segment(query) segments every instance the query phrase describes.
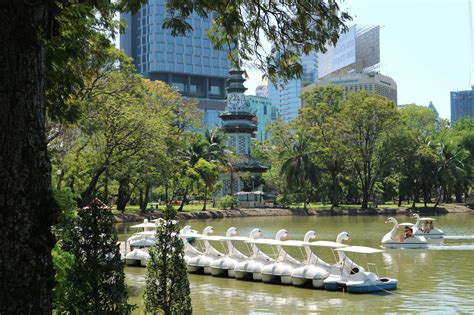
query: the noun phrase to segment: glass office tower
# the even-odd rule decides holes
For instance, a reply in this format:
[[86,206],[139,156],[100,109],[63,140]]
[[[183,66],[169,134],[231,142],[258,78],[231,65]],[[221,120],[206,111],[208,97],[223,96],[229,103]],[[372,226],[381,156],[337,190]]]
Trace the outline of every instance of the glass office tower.
[[194,30],[183,36],[173,37],[170,31],[162,28],[162,24],[165,16],[165,0],[150,0],[134,15],[129,13],[122,15],[128,26],[120,39],[120,46],[128,55],[132,57],[139,73],[152,80],[161,80],[177,88],[183,96],[197,99],[199,108],[212,116],[225,109],[225,82],[228,75],[229,67],[227,56],[228,50],[217,50],[212,48],[212,44],[207,37],[207,32],[212,23],[212,16],[202,18],[193,13],[188,19]]

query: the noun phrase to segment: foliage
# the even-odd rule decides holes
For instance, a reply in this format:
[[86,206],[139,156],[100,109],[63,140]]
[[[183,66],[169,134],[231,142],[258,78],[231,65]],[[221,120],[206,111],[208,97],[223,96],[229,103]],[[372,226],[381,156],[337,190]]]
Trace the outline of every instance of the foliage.
[[65,290],[62,305],[64,311],[73,313],[102,314],[106,313],[115,314],[129,314],[134,307],[126,302],[128,297],[125,282],[125,276],[119,250],[118,241],[114,225],[114,219],[110,209],[96,198],[91,204],[79,210],[75,227],[69,231],[62,248],[73,257],[73,264],[66,271]]
[[219,199],[218,205],[220,209],[233,209],[238,207],[239,205],[239,201],[234,197],[230,195],[227,195]]
[[147,267],[146,284],[144,293],[145,309],[147,313],[171,315],[172,314],[192,314],[189,283],[186,271],[186,265],[184,261],[184,245],[182,241],[179,237],[179,227],[176,219],[176,212],[173,208],[168,206],[165,210],[165,221],[157,227],[156,236],[157,241],[155,246],[150,249],[150,258],[147,263]]
[[311,137],[307,134],[300,131],[294,137],[290,146],[290,150],[286,152],[283,152],[281,169],[281,173],[284,177],[289,191],[295,193],[302,193],[304,208],[306,210],[310,185],[317,185],[319,178],[319,171],[316,165],[312,159],[311,145]]

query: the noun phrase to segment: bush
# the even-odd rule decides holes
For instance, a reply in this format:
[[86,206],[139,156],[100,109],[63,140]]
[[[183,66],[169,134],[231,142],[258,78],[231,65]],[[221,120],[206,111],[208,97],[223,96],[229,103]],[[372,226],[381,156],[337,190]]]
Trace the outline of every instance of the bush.
[[173,315],[183,315],[192,314],[192,308],[190,294],[190,288],[186,270],[186,265],[184,259],[184,245],[182,241],[179,237],[179,227],[176,218],[176,211],[170,206],[165,209],[165,222],[157,227],[156,235],[157,243],[149,250],[150,258],[147,263],[146,285],[144,295],[145,309],[147,313],[156,314]]
[[127,303],[128,296],[125,281],[125,276],[119,250],[118,241],[114,225],[115,221],[110,209],[99,200],[95,198],[90,205],[78,210],[77,217],[74,222],[74,227],[65,232],[62,249],[68,252],[72,257],[59,253],[56,262],[56,267],[68,265],[61,276],[64,283],[64,296],[61,304],[67,313],[76,314],[129,314],[134,307]]
[[231,209],[238,208],[239,206],[239,202],[235,197],[228,195],[226,195],[220,199],[218,203],[219,207],[220,208],[225,210],[226,209]]

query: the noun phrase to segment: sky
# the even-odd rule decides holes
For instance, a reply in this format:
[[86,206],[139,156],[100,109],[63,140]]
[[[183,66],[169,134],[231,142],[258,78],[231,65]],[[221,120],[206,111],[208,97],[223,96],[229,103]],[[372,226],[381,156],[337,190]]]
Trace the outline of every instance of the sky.
[[[412,103],[427,106],[431,100],[442,118],[450,118],[450,91],[466,90],[470,88],[471,48],[471,39],[469,12],[469,0],[345,0],[342,5],[354,19],[346,25],[358,24],[363,25],[380,25],[381,73],[390,76],[396,81],[398,90],[398,104],[404,104]],[[247,94],[254,94],[256,87],[260,84],[262,75],[257,69],[246,69],[249,77],[245,85],[248,89]]]

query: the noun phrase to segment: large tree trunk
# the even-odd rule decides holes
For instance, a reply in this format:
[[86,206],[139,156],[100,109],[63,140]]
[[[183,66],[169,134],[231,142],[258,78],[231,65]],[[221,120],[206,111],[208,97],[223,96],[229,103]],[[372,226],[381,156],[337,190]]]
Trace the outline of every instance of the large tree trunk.
[[131,192],[131,191],[128,178],[121,178],[119,182],[118,196],[117,203],[117,210],[119,210],[123,213],[130,198]]
[[0,120],[0,254],[0,314],[51,314],[51,302],[54,279],[51,251],[55,243],[50,227],[57,222],[58,211],[52,196],[51,183],[51,169],[47,151],[45,135],[45,73],[44,60],[46,31],[50,29],[49,20],[50,9],[47,1],[2,1],[0,5],[0,107],[1,111]]

